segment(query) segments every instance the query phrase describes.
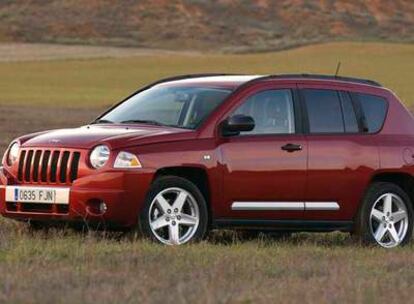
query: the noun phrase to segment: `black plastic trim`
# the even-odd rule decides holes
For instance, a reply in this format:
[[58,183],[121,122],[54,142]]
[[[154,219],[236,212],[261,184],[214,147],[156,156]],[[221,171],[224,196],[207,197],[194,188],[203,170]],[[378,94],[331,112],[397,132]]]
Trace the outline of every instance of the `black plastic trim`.
[[303,109],[301,103],[302,105],[299,89],[295,88],[297,89],[292,89],[293,101],[294,101],[295,129],[295,134],[305,134],[303,118],[304,114]]
[[310,134],[310,127],[308,113],[305,98],[303,94],[303,89],[298,89],[298,95],[300,103],[301,114],[302,126],[303,134],[308,135]]
[[350,98],[352,102],[357,119],[359,127],[360,133],[367,134],[368,132],[368,128],[365,116],[362,110],[362,108],[359,100],[354,94],[350,92],[346,92]]

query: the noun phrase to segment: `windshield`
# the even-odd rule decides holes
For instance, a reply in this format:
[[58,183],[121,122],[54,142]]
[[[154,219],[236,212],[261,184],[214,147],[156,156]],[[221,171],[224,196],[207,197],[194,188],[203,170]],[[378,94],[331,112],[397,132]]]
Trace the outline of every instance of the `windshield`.
[[153,87],[137,94],[121,104],[99,119],[98,122],[131,123],[146,123],[193,129],[197,128],[200,123],[219,105],[220,105],[232,91],[226,89],[189,87]]

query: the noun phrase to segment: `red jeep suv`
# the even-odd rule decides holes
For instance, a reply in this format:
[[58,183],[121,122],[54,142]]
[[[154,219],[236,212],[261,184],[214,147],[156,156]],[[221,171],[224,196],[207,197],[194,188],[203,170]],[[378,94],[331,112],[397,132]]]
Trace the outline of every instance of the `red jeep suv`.
[[0,173],[0,212],[5,217],[31,222],[65,221],[70,222],[104,223],[105,227],[136,228],[145,236],[163,244],[176,245],[202,239],[209,229],[222,227],[261,231],[349,231],[363,242],[389,248],[407,244],[412,238],[414,190],[414,119],[391,91],[372,81],[352,78],[317,75],[246,76],[213,74],[183,76],[163,80],[143,88],[112,108],[88,125],[79,128],[48,131],[22,136],[11,143],[4,157]]

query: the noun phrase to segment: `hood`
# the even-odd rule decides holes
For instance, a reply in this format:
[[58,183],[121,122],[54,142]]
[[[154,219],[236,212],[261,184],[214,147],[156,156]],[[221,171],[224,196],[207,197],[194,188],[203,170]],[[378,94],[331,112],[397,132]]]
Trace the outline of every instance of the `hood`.
[[56,147],[80,149],[89,149],[100,144],[107,144],[113,149],[132,146],[140,144],[146,144],[181,140],[190,139],[195,137],[195,131],[183,129],[159,126],[137,125],[114,125],[95,125],[85,126],[77,128],[54,130],[46,132],[34,134],[20,138],[23,147]]

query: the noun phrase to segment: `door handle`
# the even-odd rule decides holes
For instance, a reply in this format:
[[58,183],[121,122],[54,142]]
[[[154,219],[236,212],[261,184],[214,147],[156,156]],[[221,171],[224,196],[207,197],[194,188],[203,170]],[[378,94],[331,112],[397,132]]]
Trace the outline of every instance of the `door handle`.
[[297,144],[293,144],[289,143],[290,144],[287,144],[281,147],[282,150],[285,151],[289,152],[300,151],[302,150],[302,146]]

